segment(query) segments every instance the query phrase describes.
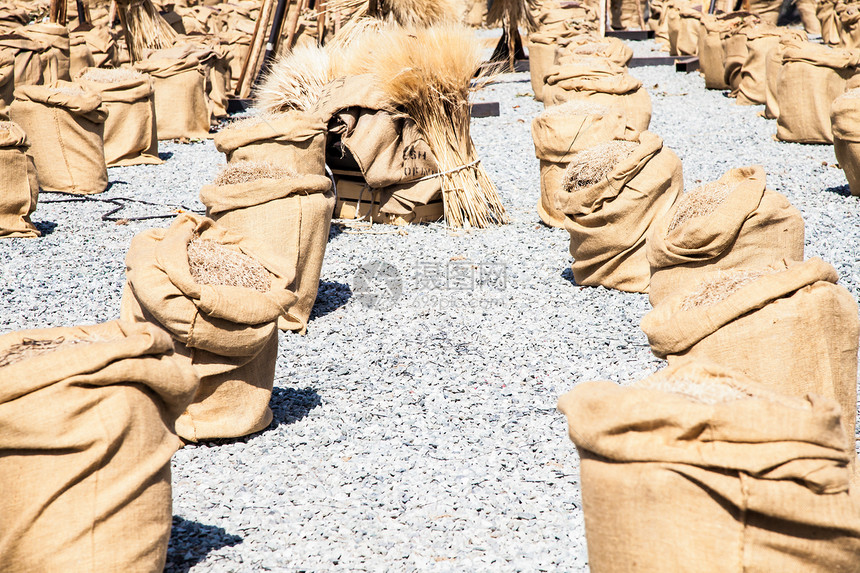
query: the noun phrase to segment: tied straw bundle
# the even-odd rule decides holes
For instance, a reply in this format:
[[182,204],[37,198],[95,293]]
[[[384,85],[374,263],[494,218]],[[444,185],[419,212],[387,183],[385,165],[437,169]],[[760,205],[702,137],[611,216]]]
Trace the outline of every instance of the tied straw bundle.
[[159,13],[151,0],[116,0],[116,4],[131,58],[134,62],[143,59],[145,52],[150,49],[160,49],[172,47],[178,35]]
[[356,61],[350,65],[358,73],[372,73],[376,78],[379,86],[395,106],[403,110],[417,125],[439,164],[446,222],[452,227],[471,226],[481,228],[494,224],[507,224],[508,219],[495,187],[480,162],[470,134],[470,109],[468,99],[475,73],[482,65],[481,47],[471,30],[460,24],[442,24],[431,27],[414,29],[387,27],[379,34],[367,34],[351,52]]

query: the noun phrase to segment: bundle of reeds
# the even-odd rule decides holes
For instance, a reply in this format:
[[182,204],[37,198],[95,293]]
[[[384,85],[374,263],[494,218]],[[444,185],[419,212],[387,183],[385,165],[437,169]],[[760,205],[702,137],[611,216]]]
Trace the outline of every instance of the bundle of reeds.
[[268,69],[254,93],[255,107],[266,113],[275,113],[296,110],[308,111],[318,99],[322,89],[332,78],[328,48],[306,45],[297,47],[278,58]]
[[378,19],[396,23],[402,26],[429,26],[445,22],[455,22],[458,18],[460,8],[455,0],[328,0],[326,7],[327,12],[339,12],[345,20],[344,29],[348,28],[363,19],[370,18]]
[[117,9],[132,61],[138,61],[144,58],[145,50],[168,48],[172,46],[177,38],[177,34],[174,30],[159,13],[157,9],[150,0],[116,0]]
[[519,27],[523,25],[529,32],[537,29],[538,25],[533,13],[538,7],[538,0],[494,0],[490,6],[487,18],[487,22],[501,22],[503,29],[502,41],[507,43],[506,53],[501,51],[497,48],[493,55],[504,53],[507,57],[510,70],[514,70],[515,59],[518,52],[522,51]]
[[478,227],[507,223],[507,217],[494,185],[481,164],[470,134],[470,108],[468,99],[475,75],[482,65],[481,47],[472,30],[463,25],[448,23],[425,28],[407,28],[389,26],[379,34],[365,34],[360,45],[355,45],[350,51],[352,61],[349,67],[353,73],[372,72],[381,88],[396,107],[413,119],[425,138],[439,165],[446,222],[453,227],[471,226]]

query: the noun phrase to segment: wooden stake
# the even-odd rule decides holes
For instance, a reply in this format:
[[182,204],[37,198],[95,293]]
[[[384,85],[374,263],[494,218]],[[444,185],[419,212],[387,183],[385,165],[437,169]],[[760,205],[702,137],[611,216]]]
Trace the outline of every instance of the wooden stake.
[[264,40],[268,27],[273,0],[262,0],[263,2],[255,29],[245,66],[241,77],[242,83],[237,86],[237,94],[241,98],[247,98],[250,94],[256,74],[259,61],[264,45]]
[[600,0],[598,3],[599,29],[598,32],[600,37],[605,37],[606,33],[606,21],[609,5],[610,0]]
[[317,7],[317,19],[318,35],[317,40],[319,45],[323,45],[324,41],[325,28],[327,23],[327,4],[326,0],[318,0],[319,3]]
[[52,23],[58,23],[60,7],[60,2],[65,0],[51,0],[49,10],[49,21]]
[[301,9],[297,1],[296,10],[290,14],[290,18],[288,23],[287,36],[285,44],[285,50],[288,51],[292,50],[295,41]]

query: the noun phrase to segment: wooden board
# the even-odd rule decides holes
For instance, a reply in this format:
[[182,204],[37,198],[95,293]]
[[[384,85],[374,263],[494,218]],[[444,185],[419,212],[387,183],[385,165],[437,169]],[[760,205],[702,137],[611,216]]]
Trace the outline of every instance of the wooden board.
[[635,41],[640,40],[653,39],[655,36],[655,31],[650,29],[648,30],[606,30],[606,37],[613,37],[625,40]]
[[699,68],[699,57],[686,57],[675,62],[675,68],[676,72],[696,72]]

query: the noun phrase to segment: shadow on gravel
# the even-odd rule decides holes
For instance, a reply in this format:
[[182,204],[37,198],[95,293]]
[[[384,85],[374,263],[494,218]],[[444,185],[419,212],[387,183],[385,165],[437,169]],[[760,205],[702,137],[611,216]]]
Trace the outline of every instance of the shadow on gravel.
[[574,286],[581,286],[576,283],[575,279],[572,274],[572,270],[569,266],[562,271],[560,276],[564,279],[568,281]]
[[340,282],[326,281],[319,281],[318,295],[310,316],[309,321],[322,317],[344,306],[352,296],[352,291],[349,285]]
[[187,573],[192,567],[205,559],[209,552],[228,546],[233,546],[243,542],[242,537],[228,533],[221,527],[201,524],[197,522],[186,520],[178,516],[173,516],[172,529],[168,547],[165,573]]
[[299,421],[308,415],[310,411],[321,405],[321,396],[312,388],[299,389],[274,387],[273,390],[270,405],[273,412],[273,421],[268,429],[272,429],[280,425],[292,424]]
[[174,154],[172,153],[174,152],[159,152],[158,155],[161,160],[166,161],[172,158]]
[[58,225],[52,221],[37,221],[33,222],[34,226],[38,229],[43,236],[49,235],[54,232]]
[[825,189],[826,192],[833,193],[845,197],[851,197],[849,185],[846,184],[842,186],[836,187],[830,187]]

